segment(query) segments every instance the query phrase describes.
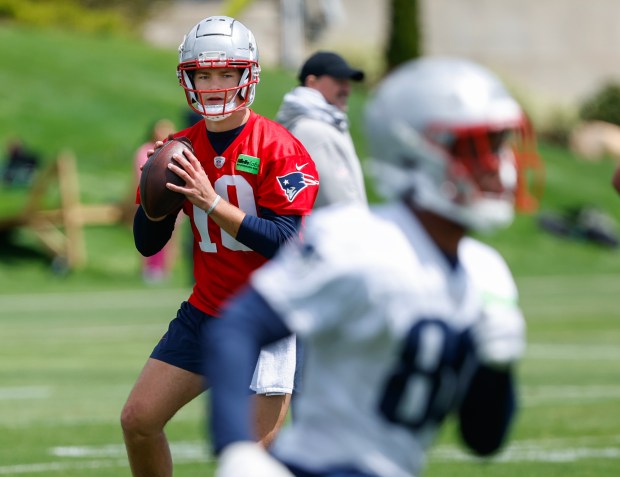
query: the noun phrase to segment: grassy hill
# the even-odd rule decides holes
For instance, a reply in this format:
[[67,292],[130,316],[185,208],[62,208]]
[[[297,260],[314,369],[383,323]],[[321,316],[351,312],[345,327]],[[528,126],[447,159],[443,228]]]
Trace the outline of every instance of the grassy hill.
[[[146,139],[146,130],[156,118],[169,117],[181,128],[187,109],[184,96],[175,76],[177,56],[175,51],[158,49],[139,41],[103,35],[76,34],[58,30],[4,25],[0,29],[0,54],[6,66],[0,72],[3,99],[0,114],[0,142],[5,143],[11,136],[18,135],[48,163],[62,150],[69,149],[77,156],[81,197],[85,203],[111,203],[125,198],[131,189],[133,152]],[[497,245],[512,265],[517,275],[609,273],[619,269],[620,259],[616,252],[575,241],[564,241],[540,232],[532,216],[519,217],[512,229],[484,239]],[[547,185],[542,203],[542,209],[554,209],[583,204],[592,204],[620,219],[620,201],[609,185],[614,164],[610,161],[594,164],[582,162],[562,149],[542,144],[540,150],[546,165]],[[91,228],[87,232],[89,264],[79,279],[100,282],[96,277],[108,277],[123,281],[123,277],[135,277],[136,259],[128,230],[111,227]],[[264,70],[253,109],[273,118],[283,94],[295,84],[294,73],[284,71]],[[3,254],[0,287],[19,288],[22,272],[31,279],[32,260],[22,260]],[[361,131],[362,111],[366,90],[356,89],[350,111],[352,133],[361,158],[365,156],[365,142]],[[0,189],[0,217],[18,210],[23,202],[25,192],[10,193]],[[18,242],[30,245],[28,234],[22,234]],[[44,273],[48,270],[43,260],[36,268]]]

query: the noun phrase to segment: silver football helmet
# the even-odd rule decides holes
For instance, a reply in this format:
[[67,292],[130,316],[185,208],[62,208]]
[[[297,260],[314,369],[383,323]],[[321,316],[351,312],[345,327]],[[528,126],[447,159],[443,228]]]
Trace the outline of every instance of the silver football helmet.
[[471,229],[482,230],[508,225],[512,221],[514,213],[514,198],[518,181],[517,160],[508,140],[512,133],[522,131],[526,120],[523,111],[498,79],[484,68],[467,60],[452,58],[428,57],[411,61],[399,67],[380,84],[366,110],[366,130],[372,156],[371,171],[375,177],[378,191],[387,198],[398,198],[410,200],[418,207],[435,213]]
[[[184,88],[188,104],[194,111],[211,120],[217,121],[228,117],[233,112],[251,105],[254,99],[256,85],[259,81],[260,68],[258,47],[251,31],[238,20],[225,16],[212,16],[202,20],[190,30],[179,47],[179,61],[177,72],[180,85]],[[193,76],[196,70],[206,68],[238,68],[243,70],[239,84],[234,88],[215,90],[196,90],[193,81]],[[205,105],[202,99],[203,93],[225,93],[224,105]],[[237,95],[242,101],[236,101]]]

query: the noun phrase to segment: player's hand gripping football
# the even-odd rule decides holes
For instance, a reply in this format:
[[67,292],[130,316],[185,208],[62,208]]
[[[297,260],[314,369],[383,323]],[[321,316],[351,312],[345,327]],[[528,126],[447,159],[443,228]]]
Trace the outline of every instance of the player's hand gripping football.
[[218,468],[214,477],[294,477],[287,468],[270,456],[266,450],[260,445],[254,442],[237,442],[226,447],[220,455]]
[[472,333],[478,356],[481,363],[492,368],[501,369],[507,368],[521,358],[525,350],[525,322],[522,314],[518,307],[503,304],[486,305],[482,317],[473,326]]
[[202,166],[194,154],[190,150],[185,149],[182,154],[173,154],[174,161],[168,166],[170,170],[179,176],[185,181],[185,185],[181,186],[170,183],[167,184],[168,189],[185,195],[188,200],[198,207],[204,210],[208,210],[216,199],[217,195],[207,175]]

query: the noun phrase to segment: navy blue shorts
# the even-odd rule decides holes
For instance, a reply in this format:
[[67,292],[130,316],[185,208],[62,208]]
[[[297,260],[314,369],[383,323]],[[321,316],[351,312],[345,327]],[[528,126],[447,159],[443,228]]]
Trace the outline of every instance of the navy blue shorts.
[[201,311],[187,302],[183,302],[178,310],[176,318],[170,322],[168,330],[154,349],[150,357],[167,363],[196,374],[202,374],[203,370],[202,361],[202,334],[203,328],[210,320],[217,319]]
[[[203,344],[205,327],[213,324],[215,320],[220,319],[199,310],[188,302],[183,302],[177,312],[177,316],[170,323],[167,331],[153,350],[150,357],[193,373],[202,375],[204,371],[203,360],[204,353]],[[301,373],[296,371],[294,379],[294,388],[299,389],[300,385]],[[301,351],[296,356],[298,366],[295,370],[300,369]]]

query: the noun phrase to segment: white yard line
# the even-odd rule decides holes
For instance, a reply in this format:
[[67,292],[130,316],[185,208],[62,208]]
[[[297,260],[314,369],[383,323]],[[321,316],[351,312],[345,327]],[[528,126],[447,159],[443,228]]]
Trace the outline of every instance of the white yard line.
[[620,361],[620,347],[613,345],[603,345],[595,343],[589,344],[564,343],[560,344],[556,343],[543,343],[538,342],[527,344],[525,359],[540,359],[573,360],[585,361],[596,360],[607,360]]
[[[555,318],[559,320],[564,320],[575,317],[580,319],[594,314],[617,315],[617,305],[616,301],[618,290],[615,294],[608,297],[602,298],[598,295],[593,299],[585,300],[573,299],[571,300],[567,299],[560,303],[556,302],[540,302],[536,303],[531,300],[526,301],[522,299],[522,305],[527,317],[543,317],[547,319]],[[620,285],[618,289],[620,292]]]
[[608,386],[604,385],[586,386],[579,386],[573,385],[559,386],[523,386],[521,392],[522,398],[522,402],[525,407],[530,407],[552,403],[557,404],[594,403],[592,402],[620,400],[620,386]]
[[[515,441],[499,454],[491,460],[495,462],[535,462],[558,463],[573,462],[584,459],[596,458],[601,459],[620,459],[620,447],[612,447],[576,446],[567,440],[557,442],[544,440],[529,440],[525,441]],[[435,461],[472,461],[481,459],[465,452],[457,446],[446,445],[437,447],[430,452],[429,459]],[[618,442],[618,436],[611,439],[611,441]]]
[[[535,462],[558,463],[575,462],[580,460],[596,458],[601,459],[620,459],[620,448],[616,447],[608,447],[606,448],[577,448],[555,449],[544,450],[542,449],[534,449],[524,450],[508,448],[497,456],[491,460],[494,462],[502,463]],[[436,461],[467,461],[482,460],[455,447],[443,446],[431,451],[429,456],[429,460]]]
[[[122,458],[126,456],[126,450],[124,445],[120,444],[111,444],[100,446],[62,446],[49,449],[50,454],[57,457],[67,457],[82,458],[86,457],[95,458]],[[180,459],[186,461],[198,461],[209,460],[208,455],[208,446],[206,442],[202,441],[182,441],[178,442],[171,442],[170,447],[175,459]]]
[[[124,445],[111,444],[102,446],[80,446],[58,447],[50,449],[50,454],[64,459],[60,461],[0,466],[0,475],[16,475],[30,473],[47,473],[55,471],[61,472],[67,470],[92,469],[119,467],[129,468]],[[176,464],[193,463],[206,463],[214,461],[208,455],[206,442],[177,442],[170,445]],[[89,461],[83,458],[95,458]]]
[[[584,436],[580,438],[568,439],[550,439],[514,441],[502,452],[492,460],[498,463],[538,462],[555,463],[575,462],[584,459],[620,459],[620,447],[608,444],[620,444],[620,436],[610,436],[609,438]],[[50,449],[49,454],[64,460],[51,462],[0,466],[0,475],[16,475],[28,473],[44,473],[56,471],[128,466],[124,446],[117,444],[99,446],[64,446]],[[172,452],[177,463],[205,463],[214,461],[207,453],[207,443],[199,441],[171,442]],[[429,457],[431,461],[440,462],[480,460],[464,451],[459,447],[450,445],[442,445],[431,450]],[[597,447],[595,443],[600,443],[603,439],[607,441],[603,447]]]
[[0,295],[0,316],[22,312],[53,311],[84,311],[96,309],[112,310],[117,309],[156,309],[166,305],[177,306],[184,300],[188,298],[190,293],[190,289],[139,289],[133,290],[99,291],[59,293],[19,294]]
[[31,464],[12,465],[6,466],[0,466],[0,475],[13,475],[35,473],[47,473],[53,471],[59,471],[81,469],[93,469],[128,466],[127,461],[95,460],[90,461],[70,462],[51,462]]
[[0,400],[12,400],[35,399],[43,399],[51,397],[51,388],[47,386],[26,386],[24,387],[0,387]]
[[535,294],[562,293],[566,293],[568,288],[574,288],[579,291],[590,290],[594,290],[601,293],[617,293],[620,282],[620,277],[616,274],[580,275],[561,275],[539,276],[515,277],[520,290],[527,289],[528,292],[539,292]]

